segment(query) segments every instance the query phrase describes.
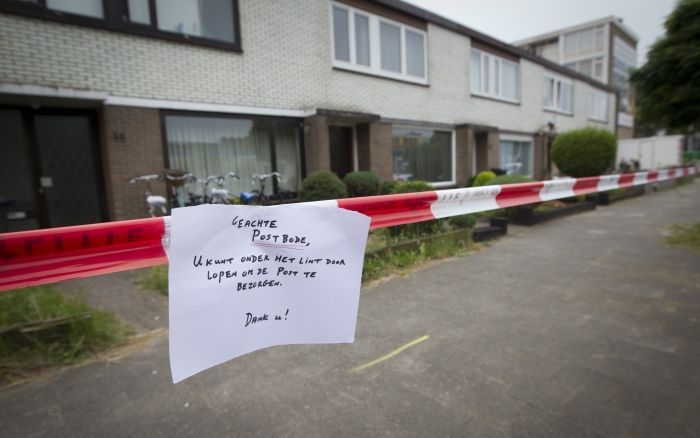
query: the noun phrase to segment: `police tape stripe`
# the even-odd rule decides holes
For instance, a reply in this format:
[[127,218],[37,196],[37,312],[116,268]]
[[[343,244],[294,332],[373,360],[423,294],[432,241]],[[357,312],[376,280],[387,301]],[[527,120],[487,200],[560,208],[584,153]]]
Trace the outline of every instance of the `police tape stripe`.
[[[163,264],[167,263],[166,251],[169,241],[169,217],[114,222],[0,234],[0,291]],[[681,168],[583,178],[563,178],[549,181],[491,186],[321,201],[294,205],[304,206],[308,205],[349,209],[372,217],[371,228],[375,229],[510,207],[668,180],[695,174],[699,171],[694,165]]]

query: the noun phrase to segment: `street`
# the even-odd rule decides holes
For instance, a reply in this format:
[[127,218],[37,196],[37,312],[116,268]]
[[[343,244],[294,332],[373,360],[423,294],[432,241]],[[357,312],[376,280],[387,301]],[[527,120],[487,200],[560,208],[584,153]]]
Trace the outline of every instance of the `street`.
[[[341,437],[376,436],[421,437],[446,436],[501,437],[522,436],[545,437],[700,436],[700,254],[664,243],[664,234],[673,223],[700,222],[700,180],[692,183],[529,228],[513,226],[505,237],[466,256],[436,263],[362,290],[355,344],[272,347],[234,360],[173,385],[169,373],[167,335],[163,335],[123,358],[73,367],[40,380],[0,392],[0,429],[6,437],[240,436]],[[160,301],[158,325],[167,325],[165,301]]]

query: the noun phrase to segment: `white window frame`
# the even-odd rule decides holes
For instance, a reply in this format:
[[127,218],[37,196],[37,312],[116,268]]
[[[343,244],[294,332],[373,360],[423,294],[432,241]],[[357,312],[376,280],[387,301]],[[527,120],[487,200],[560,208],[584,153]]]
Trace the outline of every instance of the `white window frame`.
[[501,165],[500,160],[501,160],[500,151],[500,141],[510,141],[530,144],[530,161],[532,168],[530,174],[524,174],[525,176],[534,177],[534,166],[535,168],[534,153],[535,143],[533,137],[524,135],[506,134],[500,134],[499,137],[499,166]]
[[[450,132],[451,136],[451,151],[450,149],[451,157],[451,181],[443,181],[437,182],[427,181],[431,186],[437,188],[448,187],[456,185],[456,133],[454,129],[450,129],[438,127],[425,126],[405,124],[396,124],[392,126],[392,143],[393,141],[393,127],[409,129],[415,128],[416,129],[427,129],[435,131],[439,131]],[[392,155],[393,153],[393,145],[392,145]],[[393,171],[393,162],[392,164],[392,173]]]
[[[520,103],[521,91],[520,79],[521,77],[520,64],[518,63],[479,49],[471,48],[469,60],[471,61],[471,52],[480,56],[480,74],[481,84],[470,84],[470,90],[472,95],[483,97],[514,103]],[[515,65],[516,69],[516,99],[511,99],[500,94],[503,90],[503,63],[509,63]],[[488,89],[484,92],[482,85],[487,71],[488,73]],[[496,83],[498,86],[498,93],[494,92]],[[496,70],[498,70],[498,77],[496,77]],[[498,69],[495,68],[498,64]]]
[[[553,98],[554,106],[548,106],[545,104],[543,98],[543,108],[548,111],[551,111],[568,115],[573,115],[574,101],[574,97],[575,93],[573,80],[565,77],[554,74],[550,72],[545,72],[542,89],[544,91],[544,85],[547,80],[553,80],[554,87],[553,88]],[[561,104],[562,102],[561,95],[558,90],[561,89],[564,83],[571,86],[571,110],[563,109]],[[557,83],[561,84],[562,86],[557,87]]]
[[[330,38],[332,66],[336,68],[404,81],[428,86],[428,35],[426,31],[356,8],[341,3],[331,2],[330,11]],[[400,28],[401,73],[381,69],[381,56],[380,25],[383,22]],[[333,12],[334,7],[348,11],[348,22],[350,61],[336,60],[334,39],[335,35]],[[423,39],[423,77],[414,76],[407,73],[406,30],[422,35]],[[355,27],[355,13],[368,17],[369,35],[370,65],[366,66],[357,63]]]
[[[588,119],[592,121],[604,123],[608,123],[610,115],[610,96],[608,93],[597,90],[591,90],[589,94],[589,98]],[[606,103],[605,108],[605,116],[601,118],[596,114],[594,112],[595,107],[594,104],[597,98],[605,98]]]

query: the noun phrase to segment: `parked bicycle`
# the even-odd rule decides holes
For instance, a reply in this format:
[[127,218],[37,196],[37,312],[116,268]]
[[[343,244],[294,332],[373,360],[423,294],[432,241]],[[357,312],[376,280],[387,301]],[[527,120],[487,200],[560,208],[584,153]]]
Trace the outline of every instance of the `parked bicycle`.
[[207,177],[205,185],[205,193],[207,193],[207,188],[210,183],[214,182],[214,186],[208,192],[208,198],[205,194],[205,203],[216,204],[230,204],[233,197],[229,194],[229,190],[225,186],[227,176],[230,178],[240,179],[237,174],[233,172],[230,172],[224,176],[225,175],[211,175]]
[[145,192],[146,202],[148,206],[148,214],[152,217],[156,217],[156,211],[160,210],[163,216],[167,214],[167,199],[163,196],[153,194],[151,187],[151,181],[162,181],[162,174],[151,174],[149,175],[135,176],[128,180],[129,183],[144,182],[146,183]]
[[283,179],[279,172],[273,172],[265,174],[254,174],[252,177],[252,184],[254,185],[259,184],[260,189],[254,189],[250,192],[242,192],[240,195],[241,202],[246,205],[270,205],[270,197],[265,192],[266,180],[275,178],[280,183]]

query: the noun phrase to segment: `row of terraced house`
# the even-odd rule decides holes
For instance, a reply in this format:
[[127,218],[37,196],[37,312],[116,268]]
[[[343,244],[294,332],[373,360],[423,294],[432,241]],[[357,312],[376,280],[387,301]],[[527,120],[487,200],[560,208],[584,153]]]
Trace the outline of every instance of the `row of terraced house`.
[[[477,172],[494,167],[543,179],[552,175],[548,147],[555,133],[588,126],[617,131],[619,102],[616,89],[592,76],[476,31],[448,19],[398,0],[300,0],[290,1],[216,0],[0,0],[0,128],[3,134],[0,173],[0,195],[18,199],[7,214],[13,230],[143,217],[145,213],[143,188],[126,182],[131,176],[178,168],[201,176],[235,171],[242,179],[229,182],[232,193],[250,190],[251,174],[279,171],[285,178],[273,188],[280,196],[294,197],[304,177],[315,170],[330,170],[341,176],[356,170],[371,170],[386,180],[421,179],[441,188],[462,186]],[[615,23],[608,23],[601,38],[610,37]]]

